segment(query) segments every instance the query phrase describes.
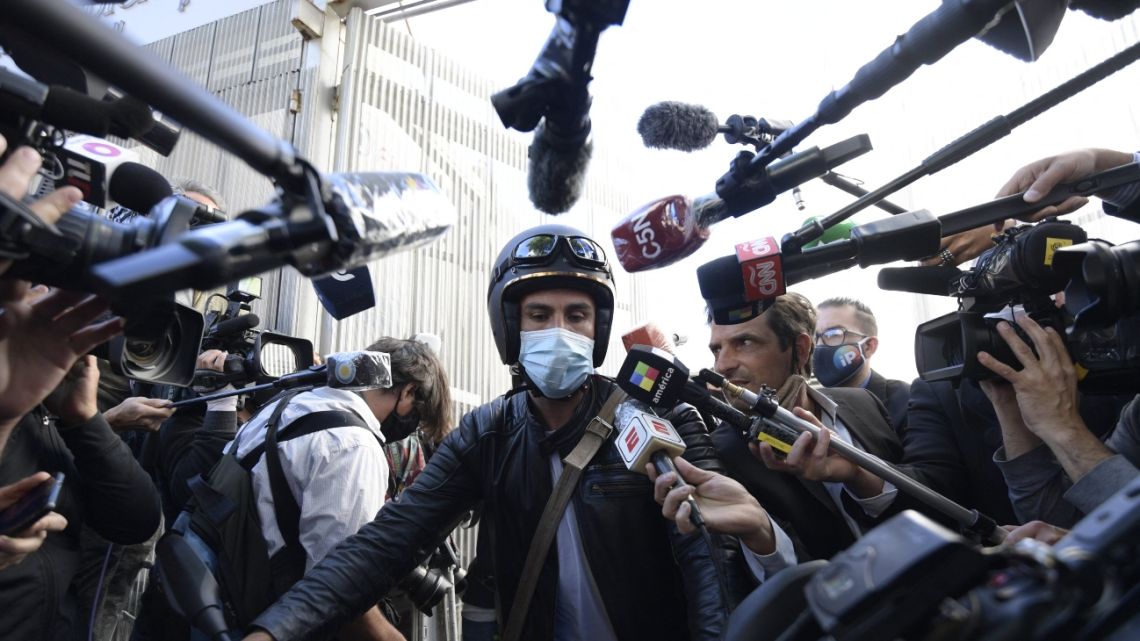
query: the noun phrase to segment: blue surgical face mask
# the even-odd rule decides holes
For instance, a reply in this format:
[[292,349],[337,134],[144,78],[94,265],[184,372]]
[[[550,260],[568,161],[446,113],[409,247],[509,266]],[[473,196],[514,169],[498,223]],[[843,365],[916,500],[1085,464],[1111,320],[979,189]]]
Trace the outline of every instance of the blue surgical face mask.
[[862,368],[866,360],[863,348],[866,338],[857,343],[835,346],[817,345],[813,357],[813,371],[821,384],[825,387],[838,387],[850,381]]
[[527,377],[546,398],[556,399],[568,397],[580,388],[594,371],[593,362],[594,340],[562,328],[551,328],[543,330],[520,332],[520,347],[519,362]]

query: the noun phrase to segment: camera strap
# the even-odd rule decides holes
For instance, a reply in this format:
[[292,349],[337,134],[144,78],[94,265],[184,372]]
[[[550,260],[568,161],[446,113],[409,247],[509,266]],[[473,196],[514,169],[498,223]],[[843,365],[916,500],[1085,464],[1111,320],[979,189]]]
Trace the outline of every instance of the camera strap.
[[612,424],[617,405],[628,396],[619,388],[615,387],[595,418],[590,421],[578,443],[563,461],[563,471],[554,490],[547,502],[532,540],[516,590],[506,628],[502,636],[502,641],[518,641],[541,569],[557,530],[561,518],[585,467],[615,429]]

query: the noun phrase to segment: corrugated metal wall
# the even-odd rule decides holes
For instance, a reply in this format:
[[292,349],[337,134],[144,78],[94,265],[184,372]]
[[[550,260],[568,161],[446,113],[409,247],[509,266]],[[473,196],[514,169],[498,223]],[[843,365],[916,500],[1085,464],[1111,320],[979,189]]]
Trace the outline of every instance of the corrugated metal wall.
[[[497,86],[389,26],[356,10],[347,18],[345,63],[338,98],[339,105],[332,171],[409,170],[426,173],[448,194],[459,213],[459,224],[445,239],[425,248],[392,256],[371,265],[378,302],[376,308],[333,325],[332,351],[358,349],[384,335],[406,337],[418,332],[432,332],[443,339],[442,357],[452,381],[460,415],[506,390],[511,381],[494,348],[485,305],[488,276],[501,244],[523,228],[554,220],[535,211],[526,193],[527,137],[505,131],[488,101]],[[330,99],[313,91],[317,61],[303,60],[301,37],[290,24],[291,0],[281,0],[157,42],[149,47],[272,133],[291,140],[303,154],[314,145],[316,101]],[[166,159],[141,148],[144,160],[168,177],[193,177],[218,186],[234,213],[272,198],[270,182],[212,144],[186,132],[172,156]],[[290,270],[264,276],[265,299],[254,304],[264,326],[319,341],[321,311],[307,281]],[[599,148],[575,220],[607,246],[609,227],[635,204],[602,168],[611,163],[604,148]],[[609,358],[603,371],[614,372],[621,359],[620,332],[639,321],[633,310],[644,309],[645,295],[619,266],[616,271],[619,300]]]

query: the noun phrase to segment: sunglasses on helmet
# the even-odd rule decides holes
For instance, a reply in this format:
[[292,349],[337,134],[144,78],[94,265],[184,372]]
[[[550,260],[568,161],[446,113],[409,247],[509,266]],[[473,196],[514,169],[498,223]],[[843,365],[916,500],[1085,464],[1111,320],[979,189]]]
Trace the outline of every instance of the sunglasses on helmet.
[[538,234],[524,240],[517,245],[512,253],[512,259],[515,264],[540,264],[548,262],[556,255],[560,241],[564,241],[564,246],[570,250],[566,255],[582,266],[596,268],[604,268],[606,264],[606,257],[603,248],[594,241],[586,237],[574,236],[563,236],[551,234]]

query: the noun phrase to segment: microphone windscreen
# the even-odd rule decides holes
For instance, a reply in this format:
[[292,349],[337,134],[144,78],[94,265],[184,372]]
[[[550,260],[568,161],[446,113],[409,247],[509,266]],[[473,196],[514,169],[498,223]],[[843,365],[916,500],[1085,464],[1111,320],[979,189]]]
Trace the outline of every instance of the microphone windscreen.
[[92,98],[87,95],[59,85],[52,85],[47,94],[39,117],[49,124],[72,131],[100,137],[104,137],[108,134],[112,120],[110,110],[103,102]]
[[325,360],[327,367],[328,387],[352,391],[359,391],[378,388],[387,388],[392,386],[392,379],[389,355],[381,352],[366,351],[330,353]]
[[946,265],[936,266],[918,266],[881,269],[878,275],[877,284],[880,289],[931,295],[946,296],[950,295],[951,283],[963,274],[957,267]]
[[173,191],[168,181],[156,171],[139,163],[133,162],[125,162],[115,168],[109,182],[108,191],[110,199],[131,210],[145,214],[163,199],[172,195]]
[[109,105],[110,129],[110,134],[126,138],[140,138],[149,132],[154,125],[154,120],[152,110],[145,102],[130,96],[125,96],[113,102],[101,104]]
[[743,323],[763,313],[771,304],[772,300],[747,301],[739,260],[735,254],[715,259],[698,267],[697,274],[699,287],[713,322],[719,325],[727,325]]
[[708,229],[701,226],[699,217],[695,215],[687,199],[682,196],[675,195],[650,202],[617,223],[610,231],[617,259],[629,273],[667,266],[692,254],[704,244],[710,233]]
[[715,139],[719,129],[719,121],[714,113],[702,106],[670,101],[665,101],[648,107],[639,120],[637,129],[646,147],[662,149],[672,149],[690,152],[708,147]]
[[588,140],[579,144],[560,145],[551,139],[544,120],[536,129],[529,149],[528,190],[530,199],[536,208],[548,214],[560,214],[569,210],[580,197],[587,169],[592,153],[592,141]]

